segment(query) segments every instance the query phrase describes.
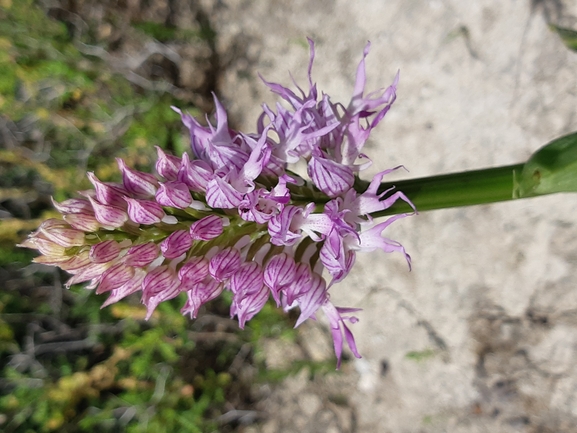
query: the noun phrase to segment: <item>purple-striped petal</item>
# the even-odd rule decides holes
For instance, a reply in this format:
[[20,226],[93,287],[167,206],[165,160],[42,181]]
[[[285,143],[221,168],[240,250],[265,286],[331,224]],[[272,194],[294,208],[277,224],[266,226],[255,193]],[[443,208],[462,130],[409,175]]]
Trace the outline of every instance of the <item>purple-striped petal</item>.
[[122,159],[116,158],[119,168],[122,172],[123,184],[124,188],[130,193],[136,196],[144,198],[152,197],[155,195],[158,182],[156,178],[151,174],[142,172],[129,168]]
[[209,215],[191,224],[190,229],[190,235],[192,239],[197,240],[201,240],[206,241],[212,239],[221,235],[223,231],[223,218],[216,215]]
[[264,283],[264,278],[262,269],[256,262],[249,262],[244,264],[230,277],[229,288],[235,295],[241,292],[248,293],[259,291]]
[[179,292],[180,283],[173,269],[165,265],[156,268],[149,272],[144,279],[142,285],[143,294],[142,297],[142,302],[147,308],[146,321],[150,318],[156,307],[162,302],[173,298],[177,296]]
[[174,181],[170,181],[165,183],[161,183],[156,193],[156,200],[160,205],[183,209],[187,208],[192,202],[192,197],[189,188],[182,182]]
[[156,146],[157,152],[158,157],[156,162],[155,167],[159,175],[170,181],[176,180],[181,163],[181,159],[173,155],[167,154],[158,146]]
[[68,227],[67,223],[60,219],[52,218],[43,221],[38,230],[42,229],[49,230],[57,228],[64,228]]
[[299,232],[291,231],[291,224],[294,217],[298,214],[302,213],[302,209],[296,206],[288,205],[280,213],[272,217],[268,225],[268,231],[271,237],[271,243],[280,246],[288,246],[293,245],[302,237],[299,230]]
[[125,265],[121,263],[114,266],[109,269],[103,274],[99,284],[96,290],[96,294],[101,294],[120,287],[126,283],[133,278],[134,274],[134,268]]
[[353,334],[345,324],[345,319],[352,323],[356,323],[359,320],[353,316],[344,316],[340,313],[346,313],[358,311],[361,309],[345,308],[335,308],[331,302],[327,301],[322,306],[322,308],[329,321],[331,332],[333,338],[334,348],[337,359],[337,371],[340,367],[343,344],[343,332],[344,334],[348,345],[356,358],[361,358],[356,346]]
[[192,319],[196,318],[199,310],[202,305],[214,299],[220,295],[224,289],[224,285],[209,277],[200,283],[195,285],[193,288],[187,291],[187,300],[180,312],[184,315],[189,314]]
[[159,248],[156,244],[152,242],[141,244],[131,247],[123,258],[122,260],[127,266],[142,267],[147,266],[160,256],[160,252]]
[[105,205],[100,203],[96,200],[91,197],[89,197],[90,202],[92,205],[97,221],[106,226],[111,227],[121,227],[128,219],[128,214],[123,210],[119,208],[113,206]]
[[92,246],[90,250],[89,256],[90,260],[94,263],[103,263],[111,261],[117,258],[121,250],[121,248],[118,242],[114,240],[107,240]]
[[189,250],[192,244],[192,238],[187,230],[181,230],[171,233],[166,239],[161,242],[160,247],[163,256],[170,259],[175,258],[180,256]]
[[311,270],[309,265],[305,263],[298,263],[295,268],[294,277],[293,281],[284,289],[284,293],[286,297],[286,306],[292,306],[295,301],[306,291],[312,278]]
[[66,250],[66,248],[54,242],[36,235],[26,240],[17,246],[28,248],[37,249],[42,254],[46,256],[55,257],[63,257],[68,260],[68,257],[64,255]]
[[69,261],[71,259],[67,256],[48,256],[42,255],[32,259],[32,262],[49,266],[57,266],[63,269],[62,265]]
[[63,222],[64,226],[47,226],[43,223],[39,228],[43,235],[49,240],[63,247],[82,246],[85,242],[85,236],[84,232],[72,228]]
[[339,282],[347,276],[354,264],[356,257],[354,251],[344,251],[342,256],[338,258],[328,252],[328,249],[323,247],[320,252],[320,257],[321,261],[333,278],[333,283]]
[[232,209],[238,207],[242,200],[242,194],[231,186],[227,181],[218,177],[214,177],[211,181],[208,182],[206,192],[206,201],[209,206],[213,208],[228,209]]
[[324,304],[327,299],[326,281],[319,275],[312,273],[310,282],[308,283],[305,292],[297,299],[301,312],[301,313],[295,325],[295,328],[299,326],[305,320],[309,318]]
[[[81,253],[68,258],[68,260],[58,265],[62,268],[62,269],[74,275],[83,271],[90,267],[95,265],[90,260],[88,251],[83,251]],[[110,265],[106,264],[103,269],[107,269]]]
[[250,292],[241,291],[235,294],[230,312],[232,317],[237,315],[239,322],[239,327],[244,330],[245,323],[253,318],[261,310],[268,300],[269,292],[267,287],[261,284],[260,289]]
[[103,308],[117,302],[127,296],[141,290],[142,282],[146,275],[146,271],[139,269],[134,269],[134,275],[131,279],[121,286],[117,288],[110,291],[110,295],[100,308]]
[[131,220],[140,224],[150,225],[161,222],[166,215],[159,204],[150,200],[142,200],[129,198],[125,198],[128,204],[128,214]]
[[205,192],[208,183],[214,176],[212,168],[205,162],[201,160],[195,160],[191,161],[188,154],[184,153],[182,159],[181,166],[178,173],[178,180],[184,183],[192,190],[198,192]]
[[62,214],[88,213],[92,213],[92,207],[90,203],[87,199],[69,199],[64,201],[60,203],[56,202],[52,197],[51,199],[53,204],[56,209]]
[[297,274],[295,274],[297,266],[293,258],[284,253],[282,253],[272,258],[266,265],[264,273],[264,282],[270,289],[273,297],[278,307],[280,304],[280,291],[294,280]]
[[[83,267],[76,270],[72,278],[71,278],[66,282],[65,287],[68,288],[73,285],[95,279],[98,280],[102,277],[103,273],[111,266],[107,263],[99,264],[90,263]],[[69,269],[67,272],[72,273]]]
[[397,220],[407,216],[410,214],[401,214],[390,217],[385,221],[372,227],[371,229],[363,231],[359,236],[359,244],[357,248],[361,251],[370,252],[379,249],[387,253],[394,252],[400,252],[405,256],[410,270],[411,264],[411,258],[409,254],[407,254],[403,246],[396,241],[382,237],[382,232],[392,223]]
[[331,198],[337,197],[352,188],[354,181],[354,174],[351,167],[343,165],[337,162],[324,157],[320,151],[314,152],[308,166],[308,173],[315,186]]
[[191,288],[198,283],[202,281],[207,277],[209,270],[209,264],[207,260],[203,257],[192,257],[181,267],[178,273],[179,279],[184,287]]
[[241,260],[239,251],[235,248],[229,247],[219,252],[210,260],[209,267],[209,273],[216,281],[222,282],[231,276],[241,265]]
[[94,232],[100,229],[101,225],[93,214],[83,213],[76,213],[72,214],[68,214],[63,216],[64,220],[74,228],[81,231],[86,232]]
[[325,241],[320,250],[320,258],[322,263],[329,272],[334,278],[333,282],[338,282],[347,276],[353,266],[355,259],[355,255],[354,251],[345,248],[344,237],[339,233],[337,229],[333,229]]
[[88,172],[87,175],[95,190],[95,197],[100,203],[113,206],[124,209],[126,208],[126,203],[123,198],[129,193],[118,185],[101,182],[92,172]]
[[235,186],[237,190],[244,193],[251,192],[254,188],[254,180],[259,176],[270,159],[271,151],[270,145],[267,141],[267,133],[269,128],[268,125],[262,133],[258,141],[258,142],[247,136],[242,137],[247,141],[252,142],[251,147],[253,147],[250,155],[248,159],[241,169],[237,176],[235,176]]
[[200,125],[195,119],[188,115],[173,107],[176,111],[180,113],[184,124],[190,131],[191,145],[192,150],[195,156],[209,164],[214,169],[225,169],[228,171],[233,166],[237,171],[240,170],[248,158],[247,153],[242,149],[238,145],[233,137],[227,123],[227,116],[223,106],[222,106],[215,96],[216,116],[217,125],[215,129],[211,124],[208,128]]

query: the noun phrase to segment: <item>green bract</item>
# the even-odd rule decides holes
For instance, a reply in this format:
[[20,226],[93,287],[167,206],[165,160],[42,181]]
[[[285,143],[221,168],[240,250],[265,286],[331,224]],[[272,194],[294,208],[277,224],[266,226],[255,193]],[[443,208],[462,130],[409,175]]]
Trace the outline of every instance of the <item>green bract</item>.
[[521,172],[515,183],[513,193],[514,198],[522,198],[561,192],[577,192],[577,131],[570,134],[554,140],[533,154],[529,160],[525,163]]

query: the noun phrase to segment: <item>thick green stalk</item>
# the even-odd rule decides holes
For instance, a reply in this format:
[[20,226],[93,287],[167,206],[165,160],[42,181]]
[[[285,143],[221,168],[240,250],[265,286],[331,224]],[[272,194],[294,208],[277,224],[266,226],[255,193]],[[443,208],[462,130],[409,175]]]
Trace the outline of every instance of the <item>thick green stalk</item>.
[[[554,140],[533,154],[526,163],[507,166],[393,182],[387,182],[380,185],[379,192],[395,187],[387,196],[400,191],[410,199],[419,212],[437,209],[476,205],[562,192],[577,192],[577,132]],[[373,217],[412,212],[412,208],[404,201],[398,199],[395,204],[383,211],[372,214]],[[355,188],[359,193],[367,190],[368,182],[357,180]]]
[[[514,198],[515,179],[519,176],[523,168],[523,164],[443,175],[430,177],[382,183],[380,187],[379,192],[395,187],[390,194],[400,190],[410,199],[419,212],[438,209],[476,205],[510,200]],[[372,214],[373,217],[412,212],[412,208],[405,202],[398,199],[395,204],[386,210]],[[361,190],[366,189],[367,184],[363,188],[360,184]]]

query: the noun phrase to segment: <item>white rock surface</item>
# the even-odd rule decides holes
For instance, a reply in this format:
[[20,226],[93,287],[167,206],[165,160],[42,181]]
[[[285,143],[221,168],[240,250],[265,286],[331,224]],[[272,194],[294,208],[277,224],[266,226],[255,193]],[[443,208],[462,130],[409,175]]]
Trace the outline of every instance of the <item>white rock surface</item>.
[[[354,329],[362,358],[346,365],[337,377],[317,378],[295,388],[289,379],[263,405],[270,414],[261,431],[424,432],[574,432],[577,424],[577,195],[560,195],[514,202],[424,213],[404,220],[389,228],[389,237],[401,241],[413,257],[413,271],[409,272],[401,255],[361,254],[350,277],[332,289],[332,299],[338,305],[364,308]],[[457,0],[273,1],[259,2],[227,0],[213,9],[213,20],[221,52],[236,46],[246,50],[230,63],[220,87],[240,129],[253,131],[262,100],[272,104],[276,99],[256,76],[259,71],[267,80],[290,84],[289,70],[304,87],[309,53],[305,36],[315,39],[317,52],[312,79],[335,101],[349,101],[357,66],[367,39],[373,44],[367,62],[368,90],[388,87],[399,69],[401,73],[398,100],[374,133],[366,150],[375,164],[365,175],[403,163],[410,171],[403,179],[521,162],[552,138],[577,130],[577,53],[569,51],[548,27],[547,20],[577,28],[577,3],[566,0],[558,11],[552,2],[517,1],[485,0],[466,2]],[[336,394],[349,398],[346,407],[330,403]],[[331,341],[327,331],[319,338]]]

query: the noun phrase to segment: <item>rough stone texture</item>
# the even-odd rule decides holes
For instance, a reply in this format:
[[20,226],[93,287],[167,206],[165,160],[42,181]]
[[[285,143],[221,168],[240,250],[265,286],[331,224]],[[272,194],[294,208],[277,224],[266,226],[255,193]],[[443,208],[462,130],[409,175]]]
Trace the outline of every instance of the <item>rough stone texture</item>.
[[[262,425],[249,427],[251,432],[333,431],[341,432],[571,432],[577,424],[577,238],[576,221],[577,195],[560,195],[515,202],[425,213],[396,224],[388,230],[391,238],[401,241],[413,257],[414,271],[408,272],[403,257],[379,253],[360,255],[351,276],[332,289],[332,299],[339,305],[364,308],[354,329],[362,359],[349,362],[340,373],[319,379],[306,376],[289,378],[261,404],[269,418]],[[355,70],[367,39],[373,43],[367,64],[369,90],[388,86],[399,68],[402,73],[397,101],[365,149],[375,162],[365,178],[382,169],[403,164],[411,171],[398,177],[416,177],[521,162],[547,141],[577,129],[577,53],[569,51],[547,27],[547,21],[577,28],[577,4],[573,2],[479,0],[475,3],[455,0],[280,1],[255,2],[227,0],[212,5],[211,22],[218,35],[217,51],[227,52],[237,45],[243,54],[230,62],[219,85],[238,127],[252,132],[261,103],[276,101],[256,76],[258,71],[268,80],[289,84],[289,70],[300,83],[306,84],[307,35],[316,41],[317,55],[312,78],[335,100],[348,101],[354,80]],[[326,332],[309,332],[308,346],[320,339],[325,347],[331,336]],[[329,402],[336,383],[347,401],[343,407]]]

